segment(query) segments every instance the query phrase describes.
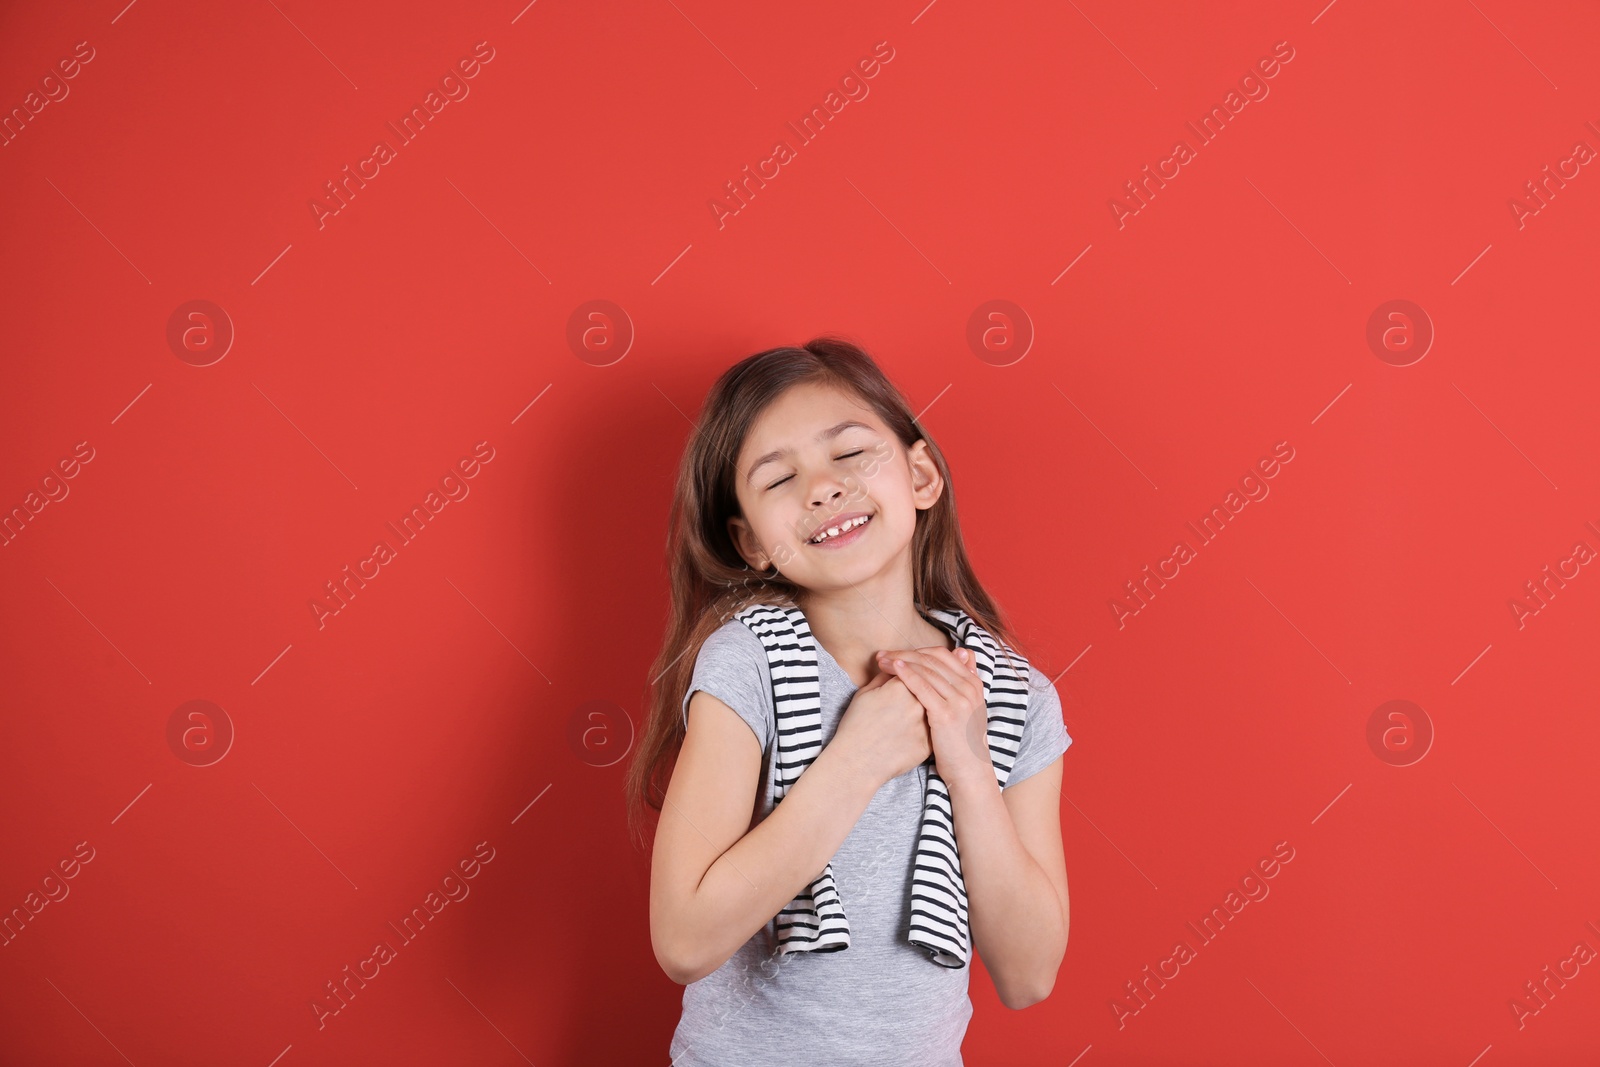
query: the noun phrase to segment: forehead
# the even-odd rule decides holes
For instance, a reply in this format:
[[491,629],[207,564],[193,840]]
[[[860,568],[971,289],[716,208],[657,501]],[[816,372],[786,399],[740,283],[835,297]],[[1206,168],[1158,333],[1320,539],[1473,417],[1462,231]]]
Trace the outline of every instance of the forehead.
[[839,387],[815,383],[804,383],[790,388],[764,410],[753,423],[742,445],[739,464],[741,470],[746,470],[752,460],[775,450],[800,448],[812,444],[820,432],[848,420],[864,423],[878,433],[886,434],[887,430],[872,408]]

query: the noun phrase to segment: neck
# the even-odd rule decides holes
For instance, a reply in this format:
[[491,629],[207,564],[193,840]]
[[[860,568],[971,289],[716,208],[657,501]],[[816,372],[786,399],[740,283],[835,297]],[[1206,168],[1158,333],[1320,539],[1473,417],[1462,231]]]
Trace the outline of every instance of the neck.
[[816,641],[834,658],[859,688],[878,673],[876,654],[883,650],[933,647],[954,648],[954,642],[941,628],[921,616],[914,602],[909,567],[901,575],[879,575],[869,582],[849,584],[841,590],[804,590],[798,602]]

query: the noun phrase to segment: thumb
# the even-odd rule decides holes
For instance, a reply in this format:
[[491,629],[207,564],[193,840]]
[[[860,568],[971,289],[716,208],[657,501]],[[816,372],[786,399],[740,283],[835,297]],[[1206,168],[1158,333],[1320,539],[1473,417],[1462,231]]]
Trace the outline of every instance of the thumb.
[[866,685],[861,688],[860,692],[870,691],[880,687],[895,676],[879,670],[869,681]]

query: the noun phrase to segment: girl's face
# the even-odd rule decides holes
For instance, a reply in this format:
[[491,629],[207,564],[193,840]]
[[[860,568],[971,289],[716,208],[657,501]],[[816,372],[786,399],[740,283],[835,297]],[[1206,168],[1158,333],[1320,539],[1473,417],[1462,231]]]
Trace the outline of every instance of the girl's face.
[[[774,563],[784,577],[810,592],[844,589],[865,583],[904,561],[907,567],[917,511],[933,506],[944,484],[923,440],[906,450],[870,407],[837,386],[804,383],[788,389],[757,418],[736,457],[735,488],[742,514],[729,519],[729,532],[742,557],[756,571],[769,571]],[[865,516],[866,522],[816,543],[811,538]]]

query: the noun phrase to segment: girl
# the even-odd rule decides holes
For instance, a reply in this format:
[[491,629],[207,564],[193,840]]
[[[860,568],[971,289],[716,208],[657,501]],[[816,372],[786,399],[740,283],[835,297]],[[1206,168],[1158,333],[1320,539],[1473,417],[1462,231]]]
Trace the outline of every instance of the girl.
[[978,946],[1003,1003],[1018,1010],[1048,996],[1065,950],[1070,912],[1058,816],[1062,756],[1070,742],[1054,686],[1030,668],[965,556],[946,461],[877,364],[848,341],[824,338],[751,355],[725,372],[713,387],[682,460],[668,539],[673,615],[656,664],[650,714],[628,775],[630,829],[638,833],[645,805],[660,813],[652,859],[649,923],[656,960],[686,991],[670,1050],[674,1067],[758,1067],[769,1064],[956,1065],[971,1012],[967,963]]

